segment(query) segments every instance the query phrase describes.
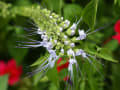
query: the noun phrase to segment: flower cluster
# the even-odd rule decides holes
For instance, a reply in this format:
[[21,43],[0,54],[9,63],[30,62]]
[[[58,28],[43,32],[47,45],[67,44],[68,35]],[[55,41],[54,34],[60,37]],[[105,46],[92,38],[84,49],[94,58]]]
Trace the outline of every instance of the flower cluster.
[[118,20],[115,25],[114,28],[114,29],[117,34],[118,35],[113,36],[113,39],[119,40],[118,41],[120,45],[120,20]]
[[[34,11],[35,14],[39,16],[39,17],[32,16],[30,17],[34,20],[36,20],[35,22],[36,29],[31,33],[33,34],[40,35],[41,39],[42,40],[32,40],[32,42],[27,42],[32,44],[30,45],[22,45],[22,47],[27,48],[38,47],[42,47],[46,48],[46,49],[49,54],[48,58],[47,59],[40,67],[42,67],[39,69],[44,69],[44,70],[48,68],[49,66],[50,68],[54,67],[56,61],[61,57],[67,56],[68,59],[69,57],[68,64],[69,62],[68,68],[69,73],[70,71],[70,77],[73,77],[73,65],[75,65],[77,69],[78,65],[77,64],[76,56],[82,56],[84,58],[88,59],[88,55],[82,48],[78,48],[76,47],[76,43],[80,43],[82,40],[86,39],[87,35],[88,35],[83,29],[79,29],[78,26],[78,25],[82,19],[81,17],[80,20],[78,22],[71,24],[69,20],[64,20],[64,18],[60,16],[55,14],[56,13],[51,13],[49,10],[45,9],[40,10],[40,12],[35,12],[36,8]],[[40,7],[37,8],[40,9]],[[37,19],[39,20],[37,21],[36,19]]]
[[15,60],[13,59],[12,59],[8,61],[8,64],[7,64],[2,60],[0,60],[0,76],[2,76],[6,74],[10,75],[9,76],[9,80],[8,81],[9,85],[13,85],[17,82],[18,82],[20,77],[22,73],[22,67],[21,66],[17,67],[16,64]]

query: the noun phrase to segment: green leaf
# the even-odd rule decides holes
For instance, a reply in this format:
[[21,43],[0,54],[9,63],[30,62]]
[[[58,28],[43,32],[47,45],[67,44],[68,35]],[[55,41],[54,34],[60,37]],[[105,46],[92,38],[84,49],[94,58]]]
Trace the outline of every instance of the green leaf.
[[54,83],[51,83],[49,89],[50,90],[58,90],[58,89]]
[[107,48],[103,48],[99,51],[101,52],[96,55],[106,60],[114,62],[119,62],[114,59],[113,58],[111,53]]
[[7,90],[8,86],[8,75],[3,75],[5,76],[0,76],[0,90]]
[[88,4],[84,9],[82,15],[83,19],[85,22],[85,23],[89,24],[88,25],[91,29],[92,31],[94,29],[95,21],[96,21],[96,17],[98,5],[98,0],[91,0],[90,4],[89,2]]
[[74,20],[75,22],[78,16],[78,20],[80,18],[82,10],[80,6],[76,4],[69,4],[65,6],[64,11],[64,18],[66,19],[70,19],[68,20],[72,21]]
[[118,0],[114,0],[114,4],[116,4]]
[[40,82],[47,82],[48,81],[48,77],[47,76],[43,76],[43,72],[39,72],[39,73],[34,75],[34,80],[33,84],[36,85]]
[[27,54],[28,50],[27,48],[16,48],[17,45],[16,44],[17,39],[15,38],[18,36],[14,34],[10,36],[7,43],[8,50],[11,56],[16,59],[18,63],[19,63],[23,60],[25,55]]
[[[90,49],[90,48],[85,48],[85,51],[93,55],[96,55],[97,57],[104,59],[104,60],[111,61],[111,62],[114,62],[117,63],[118,61],[113,58],[112,53],[107,48],[101,48],[99,47],[99,48],[97,47],[97,50],[94,49]],[[98,50],[98,51],[97,51]]]
[[119,45],[117,41],[118,40],[111,40],[111,41],[107,43],[104,47],[104,48],[108,48],[109,50],[114,51],[119,47]]
[[34,66],[41,65],[46,59],[47,61],[47,59],[49,55],[47,52],[44,56],[42,56],[31,65],[32,67]]
[[57,87],[59,84],[58,80],[59,82],[58,73],[56,69],[56,66],[54,67],[53,68],[48,70],[47,75],[49,80],[51,80]]
[[80,90],[85,90],[85,85],[86,83],[84,79],[80,85]]
[[63,0],[43,0],[43,6],[45,4],[49,7],[47,8],[59,14],[61,14],[61,10],[63,5],[62,2],[63,4]]
[[117,4],[117,2],[120,7],[120,0],[114,0],[114,4]]

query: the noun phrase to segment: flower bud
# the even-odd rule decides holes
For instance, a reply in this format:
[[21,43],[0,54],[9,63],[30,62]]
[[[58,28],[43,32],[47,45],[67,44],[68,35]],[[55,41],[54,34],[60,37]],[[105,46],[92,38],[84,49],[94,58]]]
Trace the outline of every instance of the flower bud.
[[70,21],[69,20],[65,20],[64,25],[64,27],[68,27],[70,25]]
[[63,48],[60,50],[62,54],[63,52],[64,54],[64,49]]
[[71,30],[75,31],[77,27],[77,24],[74,23],[70,28]]
[[69,44],[69,41],[64,41],[64,44],[67,45]]
[[75,43],[71,43],[70,45],[71,47],[75,47]]

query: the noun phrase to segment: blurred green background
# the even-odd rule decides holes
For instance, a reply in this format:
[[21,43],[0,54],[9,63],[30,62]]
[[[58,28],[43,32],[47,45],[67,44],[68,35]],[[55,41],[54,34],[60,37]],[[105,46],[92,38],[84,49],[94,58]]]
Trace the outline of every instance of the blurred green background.
[[[59,80],[59,85],[56,85],[55,82],[54,78],[51,79],[46,76],[39,80],[38,75],[33,75],[33,76],[26,79],[24,78],[26,77],[28,72],[30,72],[35,69],[33,67],[33,69],[29,66],[45,53],[44,48],[30,49],[16,48],[17,44],[16,40],[17,41],[24,41],[26,38],[23,37],[27,34],[26,33],[23,29],[23,27],[30,28],[32,27],[32,24],[30,23],[30,19],[20,15],[16,15],[15,11],[19,11],[18,12],[20,11],[13,8],[15,7],[26,6],[39,5],[43,8],[46,8],[62,16],[66,19],[70,20],[72,23],[79,19],[81,15],[81,13],[83,9],[91,0],[0,0],[0,60],[4,60],[6,61],[12,58],[15,58],[18,64],[22,65],[24,72],[22,78],[19,83],[14,86],[10,87],[8,87],[8,90],[67,90],[66,87],[65,83],[67,83],[62,80]],[[95,28],[98,28],[103,26],[106,24],[112,23],[106,28],[89,37],[94,42],[98,44],[99,46],[107,48],[111,51],[115,59],[120,60],[120,50],[118,42],[116,40],[112,40],[111,37],[115,34],[114,29],[114,25],[116,21],[120,19],[120,0],[99,0],[98,9],[96,19]],[[84,72],[88,74],[88,76],[86,77],[80,77],[83,79],[77,84],[81,87],[77,90],[120,90],[120,67],[119,63],[114,63],[102,60],[101,61],[102,67],[101,71],[104,77],[104,79],[99,75],[87,70],[87,68],[86,68],[82,70],[83,74]],[[87,28],[88,28],[88,26],[83,23],[80,27]]]

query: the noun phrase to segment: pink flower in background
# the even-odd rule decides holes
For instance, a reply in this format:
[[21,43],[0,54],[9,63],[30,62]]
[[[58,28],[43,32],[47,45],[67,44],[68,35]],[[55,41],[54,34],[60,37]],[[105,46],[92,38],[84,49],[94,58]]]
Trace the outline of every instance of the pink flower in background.
[[17,82],[18,82],[22,73],[22,68],[23,67],[19,66],[20,67],[16,66],[16,61],[14,59],[10,59],[12,60],[9,60],[7,64],[2,60],[0,60],[0,76],[2,76],[6,74],[10,75],[9,76],[9,77],[8,81],[9,85],[13,85]]
[[111,38],[118,40],[119,45],[120,43],[120,20],[118,20],[115,25],[114,28],[114,29],[117,34],[118,35],[115,35]]

